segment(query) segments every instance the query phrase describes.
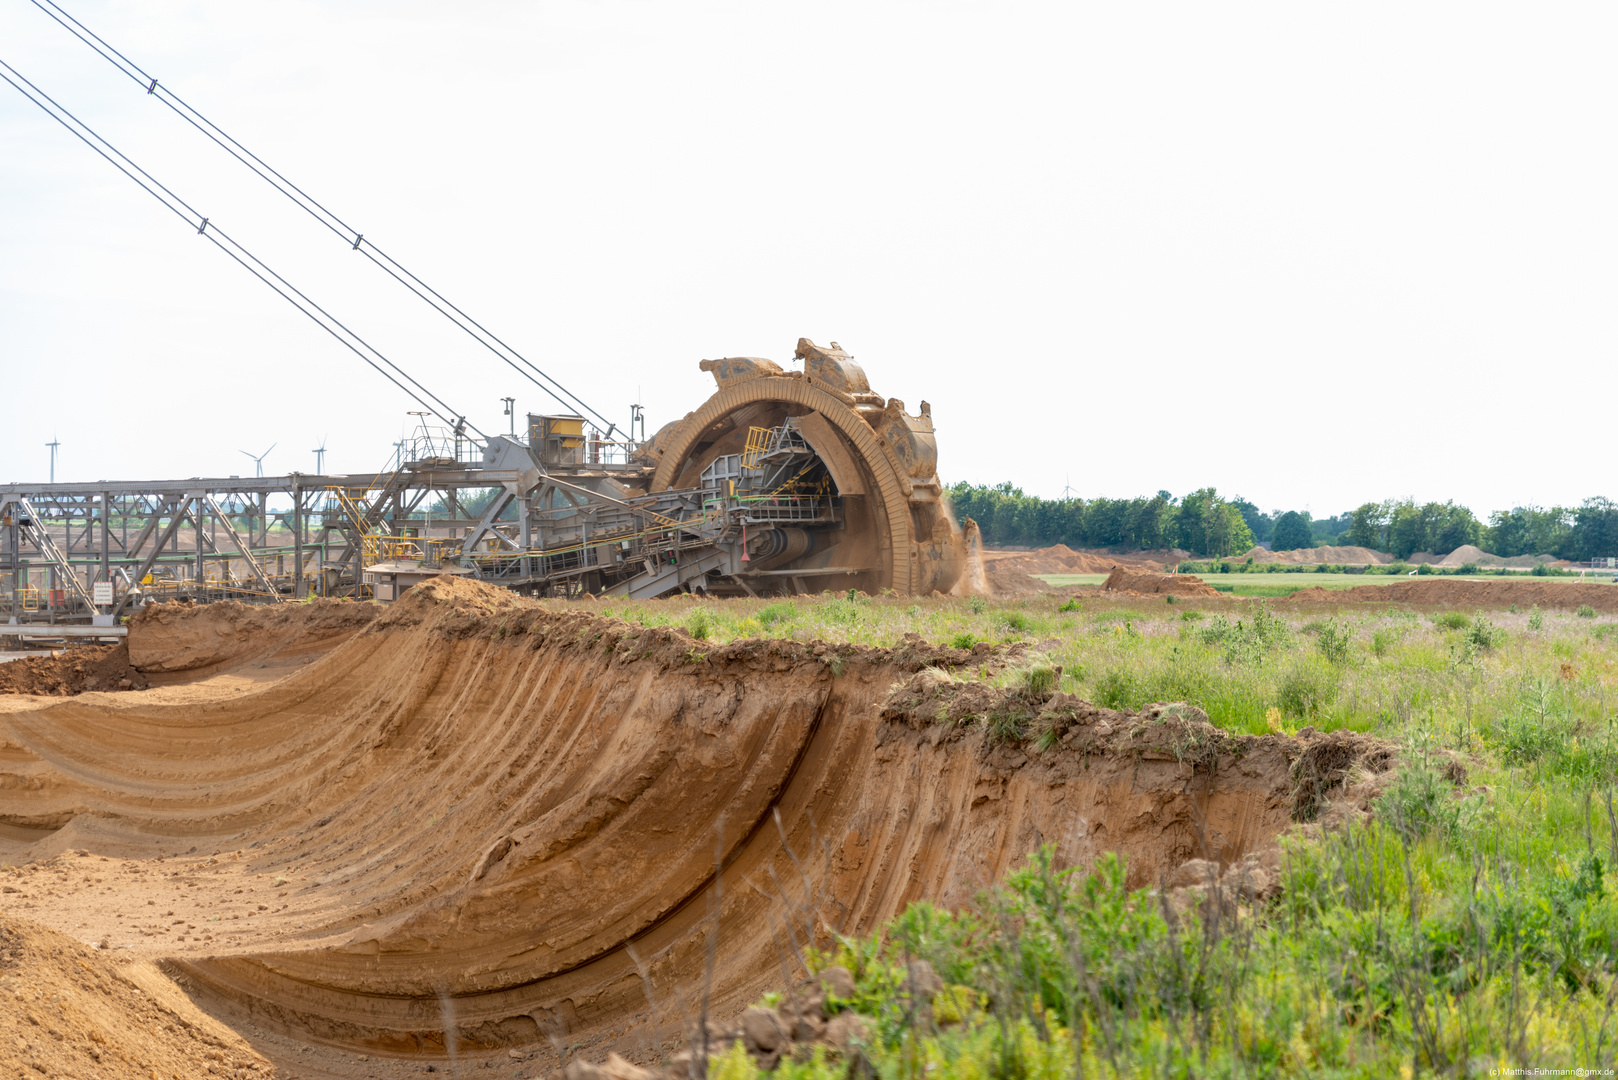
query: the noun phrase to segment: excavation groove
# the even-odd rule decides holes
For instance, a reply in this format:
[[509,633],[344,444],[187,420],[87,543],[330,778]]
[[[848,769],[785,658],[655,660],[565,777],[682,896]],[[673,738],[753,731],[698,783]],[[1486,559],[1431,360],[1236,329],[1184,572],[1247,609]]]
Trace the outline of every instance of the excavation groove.
[[[167,704],[162,694],[94,694],[0,712],[0,848],[15,860],[72,848],[128,859],[163,855],[226,921],[208,948],[168,954],[167,966],[217,1016],[246,1016],[300,1038],[404,1055],[444,1053],[445,999],[462,1050],[598,1043],[631,1026],[656,1040],[677,1031],[700,991],[717,859],[723,886],[713,1007],[734,1013],[782,979],[781,905],[810,905],[837,931],[864,934],[917,898],[961,905],[1044,842],[1067,864],[1086,864],[1109,849],[1129,854],[1132,882],[1151,883],[1192,857],[1228,863],[1273,842],[1294,808],[1296,740],[1223,736],[1190,710],[1114,713],[1057,693],[1031,698],[947,676],[969,654],[914,642],[894,651],[793,641],[696,642],[677,629],[643,627],[523,600],[480,583],[439,579],[419,586],[379,618],[351,618],[341,643],[274,680]],[[1013,706],[1026,710],[1027,731],[993,743],[981,716]],[[192,632],[171,662],[230,663],[219,648]],[[164,652],[160,633],[143,645],[137,626],[130,654]],[[629,947],[648,966],[652,1003]],[[1055,728],[1040,753],[1035,731]]]

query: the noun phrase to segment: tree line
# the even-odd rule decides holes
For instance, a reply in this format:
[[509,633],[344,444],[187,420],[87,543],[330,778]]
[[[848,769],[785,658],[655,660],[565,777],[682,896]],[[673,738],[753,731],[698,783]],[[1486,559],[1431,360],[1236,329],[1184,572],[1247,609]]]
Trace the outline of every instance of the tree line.
[[1165,490],[1152,497],[1049,500],[1027,495],[1009,482],[990,487],[957,484],[948,490],[957,514],[975,519],[987,544],[1087,547],[1149,550],[1176,547],[1201,554],[1227,555],[1249,550],[1256,540],[1240,508],[1208,487],[1177,499]]
[[974,518],[988,544],[1149,550],[1176,547],[1208,558],[1238,554],[1265,540],[1278,551],[1332,544],[1361,546],[1406,559],[1419,551],[1441,556],[1470,543],[1502,557],[1544,554],[1578,561],[1618,556],[1618,503],[1603,497],[1588,498],[1577,507],[1520,507],[1492,513],[1484,524],[1469,509],[1451,502],[1419,504],[1409,499],[1367,503],[1342,514],[1316,519],[1306,511],[1263,511],[1240,496],[1227,499],[1208,487],[1179,498],[1160,490],[1155,496],[1124,499],[1046,499],[1028,495],[1009,482],[992,486],[957,484],[948,490],[958,515]]

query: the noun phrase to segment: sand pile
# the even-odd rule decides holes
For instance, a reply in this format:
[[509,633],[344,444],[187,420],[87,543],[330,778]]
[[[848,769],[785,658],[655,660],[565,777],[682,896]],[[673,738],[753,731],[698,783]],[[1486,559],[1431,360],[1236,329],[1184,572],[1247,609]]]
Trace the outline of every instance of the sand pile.
[[1052,586],[1020,569],[997,562],[988,562],[984,568],[984,578],[988,586],[988,594],[999,597],[1025,595],[1050,591]]
[[[308,1039],[444,1065],[446,1024],[464,1055],[522,1049],[534,1069],[556,1067],[553,1044],[601,1056],[626,1029],[669,1040],[705,967],[709,895],[723,881],[714,1013],[734,1016],[781,979],[775,938],[783,888],[801,902],[800,866],[838,932],[862,935],[918,897],[959,906],[1052,839],[1063,865],[1089,865],[1102,851],[1126,851],[1136,881],[1154,880],[1190,858],[1233,861],[1269,845],[1294,817],[1292,764],[1309,742],[1274,737],[1234,742],[1185,709],[1115,713],[1051,692],[1029,698],[938,672],[1001,672],[1018,654],[933,647],[917,638],[894,650],[794,641],[709,642],[529,600],[478,582],[438,580],[420,585],[326,655],[274,683],[199,702],[165,703],[169,687],[99,705],[94,697],[0,714],[0,827],[12,829],[11,858],[74,847],[181,852],[144,877],[184,904],[222,916],[183,943],[136,918],[133,949],[173,949],[173,968],[208,1007]],[[74,891],[46,878],[29,914],[70,925],[125,917],[105,908],[138,871]],[[1026,715],[1026,738],[990,743],[984,718]],[[175,641],[198,636],[177,611],[166,624]],[[1055,747],[1035,750],[1038,725],[1060,727]],[[188,614],[203,625],[221,618],[205,608]],[[273,946],[252,934],[279,924]]]
[[1480,566],[1501,566],[1506,561],[1473,545],[1468,544],[1456,549],[1440,559],[1437,565],[1445,567],[1458,567],[1468,563],[1474,563]]
[[233,601],[196,606],[174,603],[146,605],[131,619],[128,641],[129,655],[133,665],[146,674],[197,670],[261,654],[327,650],[371,623],[383,611],[381,604],[318,598],[309,602],[274,605],[251,605]]
[[1386,602],[1442,605],[1454,607],[1506,607],[1510,606],[1573,609],[1586,605],[1600,612],[1618,612],[1618,585],[1530,578],[1519,580],[1463,580],[1427,577],[1396,580],[1388,585],[1370,585],[1334,590],[1317,587],[1299,590],[1286,597],[1286,601],[1336,604],[1341,603]]
[[1121,567],[1114,569],[1102,586],[1102,590],[1150,595],[1167,594],[1182,596],[1219,596],[1218,592],[1197,576],[1180,574],[1158,574],[1138,572]]
[[1395,561],[1392,555],[1367,548],[1355,546],[1331,546],[1275,552],[1256,546],[1246,552],[1232,557],[1227,561],[1242,562],[1250,559],[1256,563],[1276,563],[1294,565],[1317,565],[1321,564],[1344,565],[1377,565],[1390,564]]
[[119,964],[107,953],[84,945],[60,933],[10,915],[0,914],[0,1073],[20,1077],[188,1077],[270,1078],[274,1068],[229,1028],[199,1011],[171,982],[149,964]]
[[1008,549],[985,549],[984,558],[990,564],[1014,568],[1030,575],[1057,574],[1108,574],[1116,565],[1149,572],[1161,572],[1166,566],[1187,557],[1187,553],[1177,550],[1132,552],[1120,555],[1101,551],[1071,549],[1064,544],[1030,551]]
[[127,644],[121,643],[114,646],[83,646],[71,647],[59,653],[23,658],[0,664],[0,694],[72,695],[90,691],[116,691],[147,688],[147,681],[143,674],[130,664]]
[[1482,568],[1502,568],[1525,569],[1543,563],[1557,563],[1556,559],[1549,555],[1526,555],[1503,558],[1485,551],[1473,545],[1465,545],[1441,557],[1428,553],[1418,553],[1405,560],[1413,565],[1430,564],[1447,568],[1457,568],[1470,563]]

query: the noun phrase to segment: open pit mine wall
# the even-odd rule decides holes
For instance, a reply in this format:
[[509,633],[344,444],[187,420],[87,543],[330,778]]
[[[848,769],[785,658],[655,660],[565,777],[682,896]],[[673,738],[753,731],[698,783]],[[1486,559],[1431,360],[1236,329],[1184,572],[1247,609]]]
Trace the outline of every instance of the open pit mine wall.
[[[176,963],[196,994],[297,1036],[399,1053],[442,1052],[446,1002],[463,1045],[499,1047],[603,1036],[628,1024],[668,1039],[694,1011],[703,980],[709,899],[721,890],[714,1014],[728,1017],[789,976],[783,922],[792,908],[812,907],[841,932],[866,933],[919,898],[960,905],[1048,841],[1064,864],[1087,864],[1104,850],[1130,851],[1137,884],[1200,854],[1235,859],[1286,825],[1285,761],[1274,747],[1196,768],[1167,751],[1111,757],[1064,747],[1042,755],[984,744],[981,727],[881,720],[881,706],[896,682],[928,665],[966,662],[968,654],[917,644],[892,652],[773,640],[710,647],[669,628],[647,629],[576,612],[558,613],[486,585],[441,579],[424,584],[329,654],[261,691],[166,708],[101,694],[0,716],[0,822],[37,831],[40,851],[69,845],[109,854],[239,850],[252,869],[287,876],[288,895],[319,910],[280,952]],[[645,963],[655,1009],[633,957]]]
[[960,578],[966,558],[963,536],[937,473],[938,453],[929,404],[922,401],[919,416],[907,413],[903,402],[873,393],[864,370],[834,342],[826,349],[800,338],[795,354],[804,370],[788,372],[768,359],[744,357],[702,361],[701,368],[714,376],[718,392],[698,409],[661,429],[640,452],[641,461],[655,466],[650,491],[696,486],[703,469],[721,454],[741,453],[751,426],[774,427],[791,415],[827,467],[843,500],[847,519],[834,565],[872,568],[858,584],[872,592],[890,588],[902,594],[948,593]]

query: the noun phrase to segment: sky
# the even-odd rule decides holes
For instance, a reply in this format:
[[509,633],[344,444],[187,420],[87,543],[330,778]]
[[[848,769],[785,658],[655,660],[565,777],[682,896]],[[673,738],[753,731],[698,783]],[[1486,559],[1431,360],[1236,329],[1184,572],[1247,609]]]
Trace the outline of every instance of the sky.
[[[945,482],[1014,483],[1030,494],[1116,497],[1203,488],[1321,517],[1384,498],[1454,499],[1478,512],[1613,494],[1605,396],[1618,342],[1618,142],[1611,137],[1618,108],[1617,9],[1610,4],[753,2],[308,0],[63,0],[64,9],[604,415],[621,422],[642,402],[649,432],[695,408],[714,391],[700,359],[744,355],[789,362],[798,337],[840,342],[883,395],[932,406]],[[262,450],[266,472],[311,471],[323,442],[328,472],[378,469],[419,407],[4,83],[0,87],[0,481],[44,480],[56,438],[59,481],[250,475]],[[503,396],[525,413],[557,405],[257,179],[26,0],[0,0],[0,57],[486,432],[504,431]]]

